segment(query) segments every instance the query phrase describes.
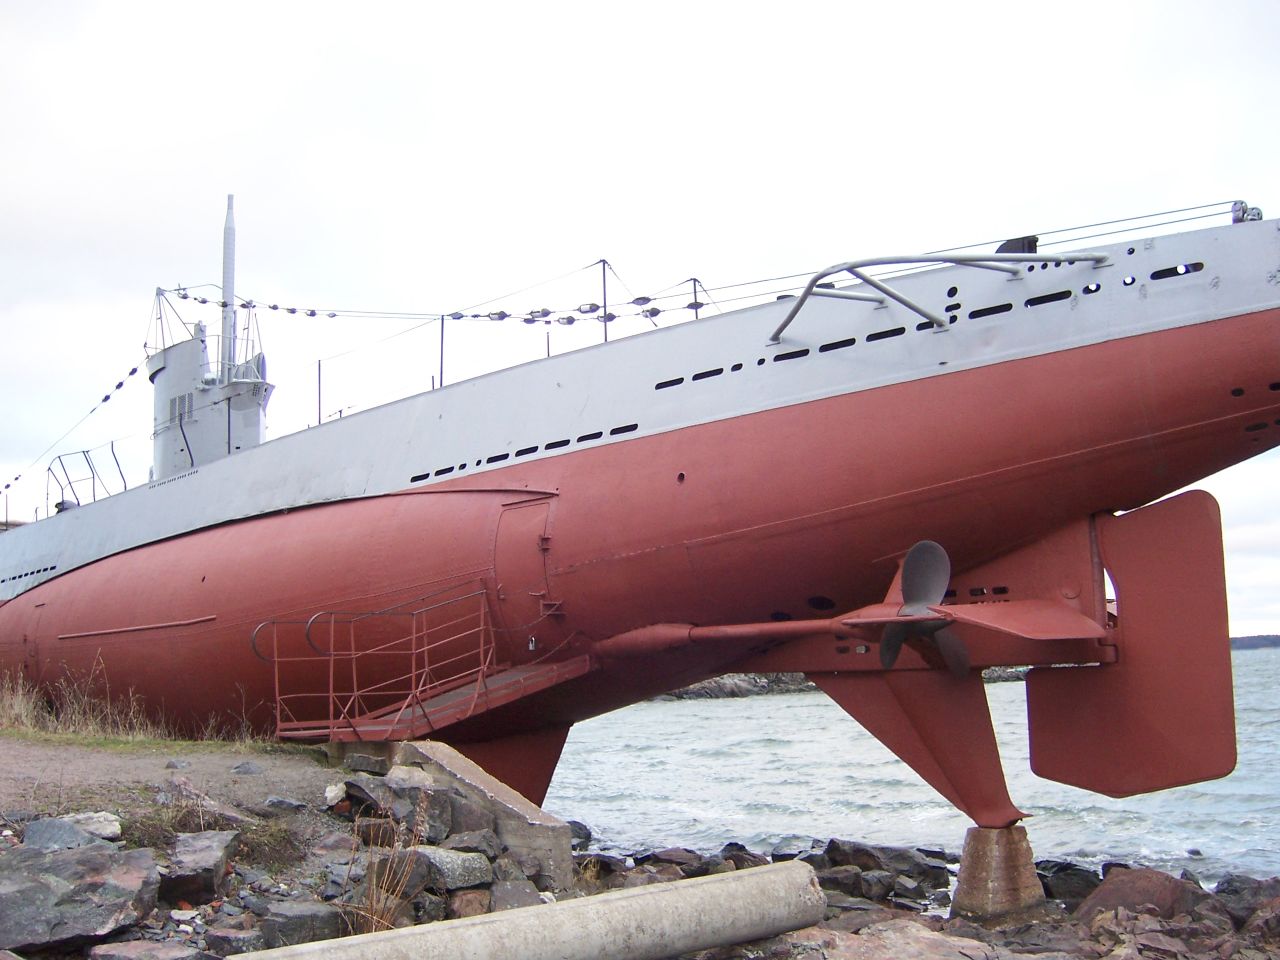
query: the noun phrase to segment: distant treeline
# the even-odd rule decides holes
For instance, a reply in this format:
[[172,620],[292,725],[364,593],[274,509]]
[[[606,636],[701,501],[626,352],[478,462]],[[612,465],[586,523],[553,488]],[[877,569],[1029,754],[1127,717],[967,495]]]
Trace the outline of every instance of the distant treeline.
[[1280,635],[1259,635],[1253,636],[1231,638],[1230,642],[1232,649],[1243,650],[1267,648],[1280,646]]

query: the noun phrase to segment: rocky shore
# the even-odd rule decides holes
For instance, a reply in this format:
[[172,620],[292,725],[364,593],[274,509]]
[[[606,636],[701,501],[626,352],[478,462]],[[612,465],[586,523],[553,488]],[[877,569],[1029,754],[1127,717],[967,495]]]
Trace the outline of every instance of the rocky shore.
[[943,850],[877,846],[839,838],[756,851],[732,842],[716,852],[669,848],[619,855],[601,852],[585,824],[563,823],[476,777],[441,772],[427,753],[396,761],[352,757],[353,770],[334,770],[325,796],[282,797],[268,793],[269,772],[252,760],[236,765],[240,776],[265,775],[261,802],[232,805],[192,786],[176,759],[169,779],[154,786],[149,811],[4,811],[0,831],[0,948],[22,957],[177,960],[229,956],[257,949],[519,908],[609,891],[746,869],[781,860],[801,859],[814,869],[827,900],[823,923],[764,941],[701,952],[698,960],[738,958],[1002,958],[1259,958],[1280,956],[1280,880],[1225,876],[1210,891],[1190,874],[1176,877],[1136,865],[1110,864],[1102,873],[1060,860],[1037,863],[1048,902],[1038,914],[985,925],[947,916],[957,859]]
[[[655,698],[660,700],[719,699],[815,692],[818,688],[801,673],[734,673],[721,676],[687,686]],[[1028,667],[990,667],[983,671],[983,678],[987,683],[1018,681],[1024,681]]]

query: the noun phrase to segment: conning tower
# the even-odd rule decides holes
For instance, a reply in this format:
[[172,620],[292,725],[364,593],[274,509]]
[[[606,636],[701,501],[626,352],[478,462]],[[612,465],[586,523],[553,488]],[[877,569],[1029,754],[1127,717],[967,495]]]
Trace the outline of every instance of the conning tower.
[[265,356],[260,352],[237,364],[236,305],[234,295],[234,259],[235,233],[232,195],[228,195],[223,247],[222,328],[215,366],[210,366],[207,330],[203,323],[193,324],[191,338],[165,348],[148,359],[148,376],[154,386],[154,430],[152,481],[161,480],[262,443],[266,409],[273,387],[266,379]]

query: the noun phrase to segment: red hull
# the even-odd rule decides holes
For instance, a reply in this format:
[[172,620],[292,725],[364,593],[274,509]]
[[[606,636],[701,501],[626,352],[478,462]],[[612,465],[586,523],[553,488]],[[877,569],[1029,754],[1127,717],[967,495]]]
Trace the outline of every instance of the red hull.
[[[271,667],[249,649],[249,634],[264,619],[307,617],[319,610],[372,610],[422,595],[448,583],[482,579],[497,598],[499,659],[519,664],[559,646],[566,656],[590,650],[590,643],[652,622],[733,623],[812,615],[813,608],[843,610],[881,599],[895,570],[890,558],[925,536],[943,543],[962,571],[1085,515],[1139,505],[1280,443],[1280,315],[1267,312],[1042,356],[745,416],[516,466],[478,478],[484,490],[459,480],[397,495],[317,506],[231,524],[116,555],[43,584],[0,608],[0,660],[45,683],[70,672],[85,674],[99,658],[115,689],[128,685],[172,717],[197,726],[212,712],[243,713],[266,727],[274,697]],[[742,649],[694,649],[602,671],[456,726],[448,737],[465,740],[579,720],[729,667]],[[559,602],[563,616],[539,618],[544,602]]]

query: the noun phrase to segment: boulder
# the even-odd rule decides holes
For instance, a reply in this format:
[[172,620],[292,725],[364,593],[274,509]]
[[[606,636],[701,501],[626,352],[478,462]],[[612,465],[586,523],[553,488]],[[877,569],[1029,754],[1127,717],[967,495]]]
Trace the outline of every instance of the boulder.
[[493,869],[487,857],[479,853],[466,853],[428,845],[421,845],[406,849],[404,854],[420,856],[433,865],[438,874],[441,888],[450,891],[489,884],[493,882]]
[[266,942],[261,930],[254,928],[243,928],[218,925],[208,928],[204,934],[209,950],[221,956],[227,956],[266,949]]
[[405,821],[413,811],[413,802],[396,794],[384,778],[359,773],[345,781],[346,794],[358,814],[377,817],[389,817],[401,822]]
[[672,864],[682,868],[699,866],[705,859],[699,854],[686,848],[671,847],[656,851],[649,855],[649,860],[658,863]]
[[1214,889],[1215,896],[1221,901],[1237,927],[1241,927],[1263,903],[1280,896],[1280,877],[1261,880],[1242,875],[1226,874],[1217,884]]
[[1115,869],[1109,871],[1105,879],[1075,910],[1073,916],[1087,923],[1100,913],[1123,907],[1127,910],[1136,911],[1144,905],[1151,905],[1159,917],[1168,919],[1180,914],[1191,914],[1197,905],[1214,898],[1200,887],[1156,870],[1145,868]]
[[448,789],[439,786],[429,774],[417,767],[397,765],[391,767],[383,781],[398,799],[409,804],[410,810],[407,816],[403,818],[406,825],[419,839],[432,844],[438,843],[454,832],[462,832],[453,822],[451,801]]
[[863,870],[861,876],[862,890],[862,896],[869,900],[878,901],[886,900],[892,894],[894,882],[894,874],[884,870]]
[[29,821],[24,830],[24,846],[38,851],[45,852],[76,848],[92,844],[104,844],[102,839],[78,825],[61,818],[45,818]]
[[386,775],[391,768],[390,760],[386,757],[371,753],[364,753],[349,749],[343,756],[343,765],[348,769],[354,772],[363,772],[378,775]]
[[863,897],[862,869],[852,864],[824,869],[816,872],[820,886],[826,891],[838,891],[852,897]]
[[1061,901],[1067,910],[1073,910],[1101,884],[1102,879],[1097,872],[1067,861],[1053,860],[1041,860],[1036,862],[1037,873],[1044,889],[1046,897]]
[[227,885],[228,861],[238,847],[239,831],[204,831],[196,833],[180,833],[176,836],[168,874],[161,879],[160,896],[171,904],[181,900],[191,903],[207,903],[224,893]]
[[369,879],[381,889],[398,897],[408,900],[425,890],[444,892],[447,888],[445,875],[434,859],[424,851],[429,848],[414,847],[396,851],[371,862],[368,873]]
[[267,914],[261,918],[260,926],[266,946],[270,948],[337,938],[341,931],[341,911],[334,906],[316,900],[269,902]]
[[59,819],[73,824],[90,834],[104,840],[116,841],[121,839],[122,831],[121,817],[106,811],[99,811],[70,814],[63,816]]
[[455,890],[449,897],[449,918],[461,918],[482,915],[489,912],[490,904],[490,892],[486,889]]
[[874,871],[887,869],[886,865],[876,848],[868,844],[832,838],[828,843],[824,853],[827,862],[832,866],[856,866],[863,870]]
[[424,892],[413,898],[412,903],[415,912],[416,922],[420,924],[447,919],[449,905],[448,900],[443,897]]
[[87,846],[49,852],[17,847],[0,852],[0,949],[21,948],[35,949],[101,940],[146,918],[155,906],[160,878],[150,849],[121,851],[101,841]]
[[490,907],[491,912],[497,912],[529,906],[541,905],[543,901],[539,892],[532,882],[525,880],[497,881],[490,887],[491,902]]
[[725,845],[720,852],[720,856],[725,860],[733,863],[736,869],[746,869],[752,867],[767,865],[770,861],[763,855],[752,852],[740,843],[732,842]]
[[240,775],[260,775],[265,772],[264,768],[259,764],[251,760],[246,760],[234,765],[231,769],[232,773]]
[[570,827],[572,848],[575,851],[584,851],[588,848],[593,836],[591,829],[585,824],[579,821],[573,820],[566,821]]
[[1275,898],[1264,902],[1257,907],[1243,926],[1242,931],[1246,934],[1267,941],[1275,942],[1280,940],[1280,898]]
[[444,848],[464,852],[481,853],[491,860],[495,860],[502,854],[502,846],[496,835],[490,830],[479,830],[452,834],[439,845]]
[[354,831],[360,842],[367,846],[376,847],[390,847],[396,845],[399,835],[399,830],[395,821],[386,817],[369,817],[357,816],[354,822]]

